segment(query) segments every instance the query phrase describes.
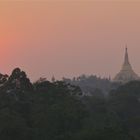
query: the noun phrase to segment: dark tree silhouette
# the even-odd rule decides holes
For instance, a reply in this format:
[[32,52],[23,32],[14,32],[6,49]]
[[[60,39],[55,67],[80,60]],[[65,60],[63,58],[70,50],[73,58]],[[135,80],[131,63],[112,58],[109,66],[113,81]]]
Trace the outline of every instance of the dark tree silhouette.
[[[112,91],[107,96],[103,96],[102,90],[97,87],[92,90],[92,96],[84,96],[79,86],[71,85],[70,82],[59,81],[55,80],[51,81],[47,81],[46,79],[40,80],[32,84],[24,71],[19,68],[15,68],[10,76],[0,74],[0,80],[1,84],[0,91],[0,140],[58,140],[140,140],[140,82],[136,81],[131,82],[125,85],[123,85]],[[88,85],[87,78],[83,76],[78,78],[74,78],[73,81]],[[89,77],[88,80],[94,81],[93,79],[97,80],[98,78],[93,77]]]

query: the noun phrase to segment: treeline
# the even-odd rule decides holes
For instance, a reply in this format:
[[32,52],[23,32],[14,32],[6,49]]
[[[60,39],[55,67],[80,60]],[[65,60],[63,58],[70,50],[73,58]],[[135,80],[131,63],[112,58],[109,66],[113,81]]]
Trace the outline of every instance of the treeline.
[[82,96],[82,90],[78,86],[72,85],[63,81],[55,81],[40,80],[34,83],[31,83],[25,72],[18,68],[16,68],[10,76],[1,74],[0,79],[0,140],[139,140],[140,138],[140,82],[136,81],[129,83],[111,91],[107,97],[100,95],[96,94],[93,96]]
[[63,81],[66,81],[64,82],[69,83],[73,85],[79,86],[81,89],[84,95],[91,96],[93,96],[97,94],[100,95],[107,95],[111,89],[116,88],[117,85],[113,84],[110,77],[106,78],[102,78],[95,75],[84,75],[84,74],[78,77],[75,77],[71,79],[69,78],[65,78],[64,76]]

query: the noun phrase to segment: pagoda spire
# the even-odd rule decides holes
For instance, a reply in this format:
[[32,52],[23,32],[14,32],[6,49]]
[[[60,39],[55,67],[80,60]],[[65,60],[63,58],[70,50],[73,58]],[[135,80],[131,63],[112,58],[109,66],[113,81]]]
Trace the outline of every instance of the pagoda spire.
[[124,65],[130,65],[129,60],[128,53],[128,49],[126,44],[125,52]]

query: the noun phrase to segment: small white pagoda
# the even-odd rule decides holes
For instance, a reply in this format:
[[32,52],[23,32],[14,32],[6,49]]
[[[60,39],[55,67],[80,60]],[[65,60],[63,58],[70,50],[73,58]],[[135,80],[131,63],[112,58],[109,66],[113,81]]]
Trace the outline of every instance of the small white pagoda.
[[127,48],[126,46],[125,53],[124,63],[123,63],[121,71],[117,74],[113,80],[113,82],[126,83],[130,81],[136,80],[140,80],[140,77],[134,72],[130,63],[129,60],[127,49]]

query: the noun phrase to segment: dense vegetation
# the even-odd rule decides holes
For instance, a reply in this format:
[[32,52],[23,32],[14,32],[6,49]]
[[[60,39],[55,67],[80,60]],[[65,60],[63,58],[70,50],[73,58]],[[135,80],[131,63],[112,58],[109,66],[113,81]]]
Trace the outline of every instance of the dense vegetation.
[[98,94],[102,94],[107,95],[110,90],[115,87],[117,86],[113,84],[112,83],[110,77],[108,78],[104,78],[98,77],[95,75],[84,75],[84,74],[78,77],[75,77],[71,79],[69,78],[65,78],[64,76],[63,81],[66,81],[64,82],[69,83],[73,85],[79,86],[84,94],[84,95],[93,96],[97,94],[98,91]]
[[40,80],[33,84],[30,81],[27,77],[26,73],[18,68],[16,68],[10,76],[6,75],[0,75],[0,140],[139,140],[140,138],[140,82],[136,81],[121,86],[117,89],[112,90],[106,97],[101,94],[98,96],[99,91],[97,89],[95,96],[83,96],[81,90],[78,86],[74,86],[63,81],[55,81],[51,82],[46,80]]

